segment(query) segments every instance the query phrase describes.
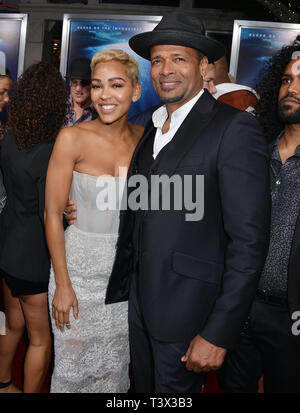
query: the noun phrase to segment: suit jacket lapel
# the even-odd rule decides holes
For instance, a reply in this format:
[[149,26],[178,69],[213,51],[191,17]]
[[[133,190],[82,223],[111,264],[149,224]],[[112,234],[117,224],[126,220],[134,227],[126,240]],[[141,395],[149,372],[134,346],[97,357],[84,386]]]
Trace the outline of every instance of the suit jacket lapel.
[[132,157],[130,165],[128,171],[128,173],[127,177],[129,178],[131,176],[135,173],[135,168],[136,162],[139,152],[143,145],[152,135],[156,130],[153,125],[152,122],[147,129],[145,129],[144,133],[136,148]]
[[[125,237],[131,233],[133,227],[134,221],[134,214],[128,208],[127,202],[130,191],[135,188],[128,188],[128,179],[136,173],[136,163],[139,152],[143,145],[152,135],[156,130],[151,123],[148,128],[144,132],[144,133],[135,150],[130,163],[127,175],[127,183],[126,181],[127,191],[123,195],[122,201],[122,205],[126,207],[126,209],[122,209],[120,212],[119,234]],[[122,242],[119,238],[118,242]]]
[[[203,94],[194,106],[180,127],[170,143],[164,147],[159,155],[158,167],[155,173],[158,174],[165,174],[171,177],[180,161],[198,138],[199,140],[199,135],[209,124],[210,120],[214,114],[214,107],[216,103],[215,99],[211,96],[209,92],[205,89]],[[137,146],[133,155],[129,168],[127,176],[127,180],[136,173],[136,163],[139,152],[143,147],[144,143],[157,131],[152,124],[150,124]],[[119,232],[122,236],[131,232],[134,220],[133,214],[127,209],[120,212],[120,221]],[[127,197],[129,196],[130,190],[128,190]]]
[[203,94],[196,103],[189,113],[169,144],[163,148],[157,170],[157,174],[164,174],[171,176],[176,169],[180,161],[190,149],[195,142],[201,137],[201,134],[208,125],[214,114],[214,109],[216,101],[205,88]]

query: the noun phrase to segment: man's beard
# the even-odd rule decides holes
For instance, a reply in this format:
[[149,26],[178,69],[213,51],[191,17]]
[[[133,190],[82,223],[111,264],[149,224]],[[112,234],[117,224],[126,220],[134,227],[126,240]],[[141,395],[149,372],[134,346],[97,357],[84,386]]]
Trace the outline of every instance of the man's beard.
[[182,94],[182,95],[169,98],[164,96],[159,96],[160,100],[165,104],[172,103],[176,103],[182,101],[184,97],[184,94]]
[[286,114],[285,109],[289,109],[291,106],[287,104],[280,104],[279,102],[278,109],[278,114],[280,121],[284,123],[285,124],[289,124],[289,125],[293,124],[297,124],[300,123],[300,108],[288,114]]

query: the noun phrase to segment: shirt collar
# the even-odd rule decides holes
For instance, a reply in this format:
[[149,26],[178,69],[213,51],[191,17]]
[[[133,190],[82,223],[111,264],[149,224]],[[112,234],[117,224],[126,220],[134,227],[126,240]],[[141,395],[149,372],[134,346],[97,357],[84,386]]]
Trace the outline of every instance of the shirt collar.
[[[171,118],[170,128],[176,124],[176,123],[181,121],[189,112],[204,92],[204,89],[201,89],[200,92],[186,103],[180,107],[172,113]],[[164,124],[168,117],[168,113],[165,104],[152,113],[152,120],[155,128],[162,128]]]
[[[280,139],[283,135],[284,134],[284,130],[280,132],[280,133],[277,137],[272,144],[272,159],[280,160],[281,163],[281,158],[279,153],[278,144]],[[296,148],[295,154],[292,156],[295,156],[300,157],[300,143]]]

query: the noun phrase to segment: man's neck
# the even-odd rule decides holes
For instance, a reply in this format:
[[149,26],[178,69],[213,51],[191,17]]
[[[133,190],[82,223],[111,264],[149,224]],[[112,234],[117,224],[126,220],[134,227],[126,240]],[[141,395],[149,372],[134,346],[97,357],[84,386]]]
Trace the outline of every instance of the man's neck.
[[286,125],[285,128],[282,139],[285,147],[294,147],[296,148],[300,143],[300,122],[296,124]]
[[194,93],[192,97],[191,97],[187,100],[180,102],[171,103],[167,103],[165,104],[169,117],[171,117],[172,113],[179,109],[179,108],[183,106],[193,99],[199,94],[202,89],[202,88],[200,89]]
[[162,129],[162,132],[165,133],[169,130],[170,125],[171,121],[171,117],[174,112],[186,104],[197,96],[202,90],[202,88],[196,92],[191,98],[186,101],[185,101],[178,103],[167,103],[165,104],[168,115],[168,117]]
[[295,154],[297,146],[300,145],[300,124],[293,124],[291,125],[286,125],[285,128],[284,132],[282,136],[279,141],[278,148],[283,164],[284,163],[286,159],[287,159]]
[[72,105],[73,103],[73,107],[75,114],[75,120],[79,119],[81,117],[84,110],[86,108],[90,106],[92,102],[91,100],[83,101],[85,102],[78,103],[73,100]]

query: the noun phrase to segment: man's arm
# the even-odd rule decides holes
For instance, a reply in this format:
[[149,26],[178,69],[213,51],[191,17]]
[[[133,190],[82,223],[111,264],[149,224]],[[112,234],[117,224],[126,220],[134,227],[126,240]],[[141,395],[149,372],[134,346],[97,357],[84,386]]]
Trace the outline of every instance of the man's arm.
[[254,298],[259,279],[265,260],[269,244],[270,210],[269,155],[267,143],[255,118],[247,113],[239,112],[228,127],[219,150],[218,159],[218,177],[224,227],[228,240],[221,293],[207,322],[201,333],[203,337],[215,345],[226,348],[234,348],[239,337],[240,327],[247,316]]
[[267,251],[269,238],[270,204],[269,169],[269,156],[267,143],[256,120],[251,115],[240,112],[233,120],[227,129],[220,147],[218,157],[218,176],[224,226],[224,230],[228,238],[222,287],[219,297],[202,331],[192,340],[186,353],[182,359],[188,369],[196,372],[217,369],[222,365],[227,349],[234,348],[238,340],[242,323],[246,318],[252,304],[260,275],[263,267]]

